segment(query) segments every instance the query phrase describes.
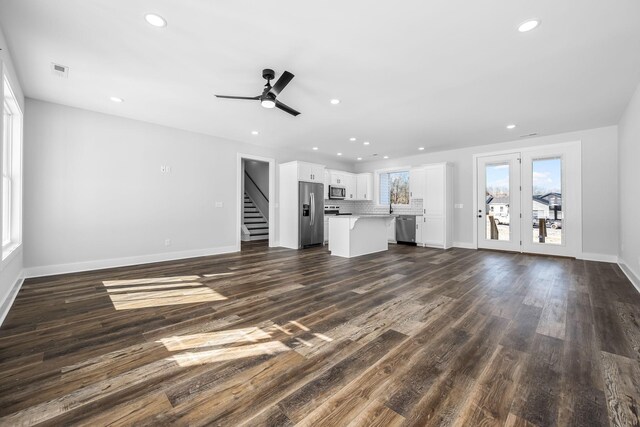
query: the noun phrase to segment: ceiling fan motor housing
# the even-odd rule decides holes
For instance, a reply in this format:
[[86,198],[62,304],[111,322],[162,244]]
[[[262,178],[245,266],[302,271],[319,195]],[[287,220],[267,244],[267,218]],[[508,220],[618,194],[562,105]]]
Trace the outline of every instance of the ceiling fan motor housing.
[[275,78],[275,72],[271,69],[263,69],[262,75],[265,80],[271,80]]

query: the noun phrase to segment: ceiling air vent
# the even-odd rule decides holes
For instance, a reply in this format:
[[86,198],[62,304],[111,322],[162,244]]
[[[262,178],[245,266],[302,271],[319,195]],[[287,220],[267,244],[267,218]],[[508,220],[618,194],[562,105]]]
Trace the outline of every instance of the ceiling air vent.
[[63,65],[52,63],[51,64],[51,69],[53,74],[61,78],[68,78],[69,67]]
[[520,138],[526,138],[533,137],[539,135],[536,133],[531,133],[529,134],[521,135]]

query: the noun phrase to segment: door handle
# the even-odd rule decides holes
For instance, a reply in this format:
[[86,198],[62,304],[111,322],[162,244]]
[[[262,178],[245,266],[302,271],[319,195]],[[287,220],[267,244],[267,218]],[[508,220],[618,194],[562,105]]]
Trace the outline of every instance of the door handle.
[[482,215],[478,215],[478,218],[482,218]]
[[310,226],[313,226],[314,224],[315,212],[315,195],[314,193],[310,193],[310,199],[311,209],[310,213],[311,217],[310,222]]

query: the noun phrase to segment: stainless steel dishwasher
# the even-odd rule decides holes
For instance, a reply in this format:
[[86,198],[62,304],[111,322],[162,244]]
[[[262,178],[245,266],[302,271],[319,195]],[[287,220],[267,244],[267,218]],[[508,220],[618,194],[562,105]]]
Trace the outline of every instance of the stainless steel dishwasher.
[[399,215],[396,219],[396,241],[399,243],[415,243],[416,239],[416,215]]

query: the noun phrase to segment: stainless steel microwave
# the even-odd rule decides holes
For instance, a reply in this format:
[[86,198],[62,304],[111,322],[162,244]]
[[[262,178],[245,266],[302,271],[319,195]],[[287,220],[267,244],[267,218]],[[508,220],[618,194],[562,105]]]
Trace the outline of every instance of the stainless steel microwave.
[[346,197],[346,187],[342,186],[329,185],[329,199],[345,199]]

